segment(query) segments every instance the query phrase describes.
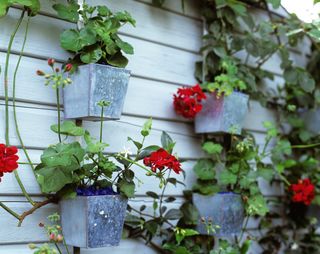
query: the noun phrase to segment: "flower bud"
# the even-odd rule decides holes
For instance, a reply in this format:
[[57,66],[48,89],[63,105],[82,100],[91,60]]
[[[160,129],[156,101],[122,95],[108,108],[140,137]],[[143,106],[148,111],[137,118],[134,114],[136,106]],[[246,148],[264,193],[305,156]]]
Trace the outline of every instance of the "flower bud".
[[39,70],[37,70],[36,74],[40,76],[44,76],[45,74],[43,71]]
[[44,227],[44,223],[40,222],[39,225],[39,227]]
[[61,71],[60,70],[59,68],[55,68],[55,70],[57,73]]
[[69,72],[73,67],[73,65],[69,63],[67,64],[66,65],[64,71],[67,72]]
[[56,235],[53,233],[52,232],[49,236],[50,241],[51,240],[55,240],[56,239]]
[[57,243],[58,242],[62,242],[63,240],[63,236],[60,234],[58,234],[56,238]]
[[28,245],[29,249],[32,249],[30,250],[35,249],[36,249],[37,246],[34,244],[32,243]]
[[55,61],[55,60],[51,58],[49,59],[48,60],[48,65],[52,67],[54,65]]
[[72,82],[73,81],[69,78],[68,78],[65,80],[69,83],[67,84],[71,84]]

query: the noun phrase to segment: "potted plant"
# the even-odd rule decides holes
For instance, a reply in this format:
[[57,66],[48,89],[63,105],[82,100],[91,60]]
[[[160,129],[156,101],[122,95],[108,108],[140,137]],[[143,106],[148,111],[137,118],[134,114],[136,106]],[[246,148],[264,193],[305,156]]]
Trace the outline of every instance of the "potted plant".
[[235,136],[231,136],[231,143],[230,147],[226,152],[225,159],[221,159],[218,155],[223,151],[223,147],[211,140],[207,140],[203,145],[203,150],[212,157],[198,160],[194,167],[194,171],[197,177],[197,181],[193,187],[193,203],[199,211],[199,221],[197,229],[201,234],[212,234],[220,236],[227,236],[237,234],[241,232],[245,216],[259,215],[264,216],[268,210],[265,200],[258,186],[258,178],[263,177],[269,180],[273,175],[273,170],[266,168],[264,164],[260,161],[261,157],[258,153],[258,148],[255,146],[252,138],[248,136],[241,139]]
[[203,83],[200,88],[199,84],[190,88],[180,88],[174,98],[174,107],[176,112],[186,118],[195,119],[195,129],[196,133],[227,133],[240,134],[242,127],[248,108],[248,104],[249,96],[240,92],[241,91],[246,89],[246,85],[242,80],[237,77],[237,65],[230,59],[225,58],[221,63],[221,74],[215,77],[214,82]]
[[54,5],[59,17],[74,22],[78,22],[82,24],[73,29],[66,30],[61,34],[60,39],[61,47],[76,55],[68,61],[74,66],[74,73],[73,77],[74,85],[63,88],[64,100],[64,117],[67,119],[81,119],[100,120],[100,109],[97,103],[101,100],[105,100],[111,103],[104,111],[104,119],[119,119],[121,115],[127,90],[130,74],[129,70],[124,69],[128,63],[128,59],[122,53],[133,54],[133,47],[128,43],[123,41],[118,34],[118,30],[123,26],[128,23],[134,26],[136,22],[127,11],[114,13],[105,6],[90,6],[84,3],[81,10],[76,1],[71,1],[68,5],[58,4]]
[[[44,76],[46,80],[46,85],[50,85],[56,90],[58,113],[58,123],[51,126],[51,130],[58,134],[59,142],[46,148],[41,156],[41,163],[34,169],[42,192],[49,195],[54,194],[60,199],[61,220],[64,236],[68,245],[87,248],[94,248],[118,245],[121,238],[126,211],[128,198],[133,198],[135,191],[135,173],[131,167],[137,166],[146,171],[147,175],[163,179],[163,174],[152,171],[155,162],[163,155],[162,148],[155,145],[144,147],[145,138],[149,135],[152,123],[151,119],[146,121],[141,132],[141,142],[128,138],[138,148],[133,159],[130,152],[126,151],[112,154],[104,149],[109,145],[103,142],[103,128],[104,110],[110,103],[102,100],[98,104],[100,108],[100,133],[99,140],[95,140],[88,131],[70,121],[60,122],[59,88],[69,85],[72,81],[69,77],[65,77],[73,67],[67,64],[62,71],[55,67],[55,60],[49,59],[48,63],[52,70],[51,75],[38,70],[38,75]],[[144,165],[138,162],[154,152],[158,153],[148,163],[145,159]],[[170,158],[170,163],[174,163],[174,168],[180,171],[180,164]],[[68,141],[61,136],[72,137],[78,137],[78,141]],[[169,158],[165,157],[165,161]]]

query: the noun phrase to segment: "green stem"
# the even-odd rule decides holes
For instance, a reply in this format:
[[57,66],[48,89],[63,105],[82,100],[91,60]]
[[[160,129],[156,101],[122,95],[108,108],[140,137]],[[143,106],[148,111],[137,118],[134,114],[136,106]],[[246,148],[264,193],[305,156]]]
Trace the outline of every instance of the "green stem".
[[295,148],[299,148],[297,149],[302,148],[311,148],[315,147],[320,146],[320,143],[314,143],[316,144],[301,145],[294,145],[290,147],[293,148],[294,149]]
[[69,250],[64,237],[63,238],[63,244],[67,252],[67,254],[70,254]]
[[58,136],[60,144],[62,142],[60,130],[61,130],[61,122],[60,124],[61,117],[60,106],[60,102],[59,89],[57,86],[56,91],[56,95],[57,105],[58,121]]
[[135,161],[125,157],[119,154],[115,155],[115,157],[117,157],[121,159],[125,160],[135,165],[136,165],[145,170],[149,173],[156,176],[157,175],[146,167],[144,167],[144,166],[140,164]]
[[4,76],[4,82],[5,102],[5,138],[7,147],[9,144],[10,146],[9,133],[9,109],[8,86],[8,76],[9,66],[9,62],[11,51],[12,45],[15,37],[20,26],[22,22],[24,17],[25,11],[22,11],[21,15],[12,34],[11,34],[8,46],[6,57],[5,67]]
[[14,173],[16,180],[17,181],[20,188],[23,194],[30,204],[34,206],[35,204],[35,203],[29,195],[26,190],[23,184],[17,171],[15,169]]
[[242,229],[241,236],[240,234],[239,240],[239,244],[242,240],[243,236],[248,224],[249,220],[249,218],[251,217],[247,216],[244,226]]
[[104,108],[105,107],[101,106],[101,111],[100,126],[100,143],[102,143],[103,135],[103,122]]
[[159,206],[159,212],[161,218],[162,216],[162,211],[161,207],[162,209],[163,198],[166,188],[168,184],[168,180],[170,177],[171,171],[170,169],[168,176],[166,180],[166,182],[163,189],[160,197]]
[[17,219],[20,220],[20,216],[8,207],[5,205],[0,201],[0,207],[1,207]]
[[[22,11],[21,15],[12,34],[11,34],[8,46],[5,65],[4,78],[5,101],[5,121],[6,125],[5,130],[5,135],[6,145],[8,146],[10,145],[9,134],[9,106],[8,85],[8,81],[9,63],[11,52],[13,42],[19,28],[22,22],[24,17],[25,11]],[[14,171],[14,174],[17,181],[21,190],[28,201],[33,205],[34,205],[34,201],[31,199],[22,183],[17,171]],[[21,59],[20,58],[17,64],[15,72],[14,81],[15,82],[18,67]],[[23,44],[23,48],[24,48],[26,40],[26,36],[28,29],[28,23],[27,25],[26,32]],[[13,107],[14,109],[15,112],[15,103]],[[29,24],[29,19],[28,22]],[[14,95],[13,98],[15,97]]]
[[54,243],[57,250],[58,250],[59,254],[62,254],[62,252],[57,243]]
[[27,159],[34,173],[34,167],[29,155],[27,151],[23,141],[20,133],[18,121],[16,111],[16,82],[18,70],[20,65],[25,46],[29,29],[30,17],[29,17],[26,24],[26,27],[24,39],[21,51],[20,52],[17,64],[14,72],[13,81],[13,87],[12,92],[13,90],[12,98],[13,104],[13,108],[14,122],[16,130],[16,133],[22,148]]

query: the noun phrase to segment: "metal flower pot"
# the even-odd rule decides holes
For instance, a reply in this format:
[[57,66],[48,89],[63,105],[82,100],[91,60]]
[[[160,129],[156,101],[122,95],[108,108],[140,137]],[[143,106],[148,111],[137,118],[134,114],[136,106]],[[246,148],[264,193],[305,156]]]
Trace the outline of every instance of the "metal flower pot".
[[104,120],[115,120],[120,119],[128,86],[130,75],[130,71],[125,69],[112,67],[107,65],[95,64],[86,64],[88,65],[79,66],[79,69],[72,76],[72,83],[63,89],[64,113],[64,118],[69,119],[100,120],[101,108],[96,104],[101,100],[105,100],[111,102],[111,105],[104,109]]
[[65,199],[60,202],[61,223],[64,236],[68,245],[84,248],[97,248],[111,246],[118,246],[121,239],[127,205],[127,199],[119,195],[105,195],[101,196],[78,196],[74,199]]
[[198,210],[200,215],[199,222],[197,226],[198,232],[202,234],[208,234],[208,230],[207,227],[208,221],[212,221],[212,225],[216,232],[209,232],[210,235],[223,236],[231,236],[240,233],[242,229],[242,226],[245,215],[244,211],[244,207],[241,195],[230,192],[224,193],[218,193],[212,196],[207,196],[196,193],[193,194],[193,203]]
[[245,94],[238,92],[234,92],[228,96],[222,96],[218,98],[216,97],[216,93],[207,94],[207,99],[202,103],[203,107],[201,111],[196,115],[195,120],[195,133],[226,133],[241,134],[241,131],[244,120],[248,110],[248,104],[249,96]]
[[314,135],[319,135],[320,133],[320,108],[316,109],[315,109],[307,111],[301,113],[301,116],[304,122],[306,129]]

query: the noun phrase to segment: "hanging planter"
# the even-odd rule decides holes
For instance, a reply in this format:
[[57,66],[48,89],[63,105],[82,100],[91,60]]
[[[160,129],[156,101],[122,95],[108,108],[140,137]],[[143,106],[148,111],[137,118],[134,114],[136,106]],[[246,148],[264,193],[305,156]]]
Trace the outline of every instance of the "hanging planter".
[[118,246],[121,239],[128,200],[120,195],[105,195],[101,196],[78,196],[74,199],[66,199],[61,201],[60,204],[61,222],[64,236],[68,245],[84,248],[96,248],[112,246]]
[[249,96],[245,94],[238,92],[233,91],[230,95],[217,97],[216,93],[206,94],[207,99],[203,101],[202,106],[202,110],[196,115],[195,120],[195,129],[196,133],[226,133],[241,134],[242,127],[248,108],[248,104]]
[[102,100],[110,102],[110,106],[104,108],[104,120],[115,120],[120,119],[124,103],[130,76],[130,71],[122,68],[118,68],[106,65],[98,64],[87,64],[79,67],[78,71],[73,76],[73,84],[65,87],[63,91],[64,107],[64,118],[69,119],[96,120],[100,120],[101,113],[101,109],[98,105],[98,102]]
[[[193,194],[193,203],[199,211],[200,217],[199,222],[196,230],[202,234],[207,234],[221,236],[229,236],[237,234],[241,232],[244,218],[244,206],[242,200],[241,195],[230,192],[223,192],[211,196],[207,196],[196,193]],[[208,222],[212,224],[216,232],[213,232],[208,229]]]

